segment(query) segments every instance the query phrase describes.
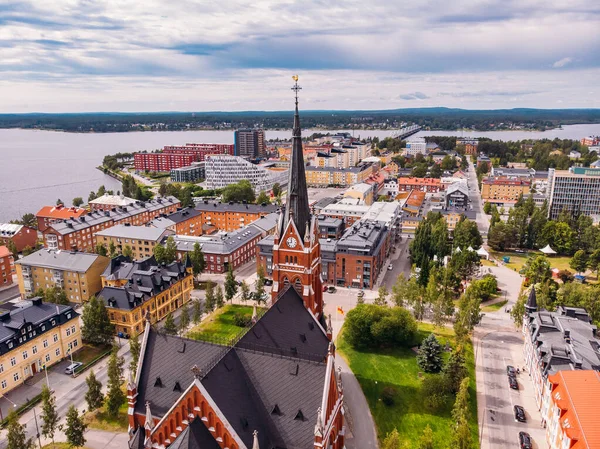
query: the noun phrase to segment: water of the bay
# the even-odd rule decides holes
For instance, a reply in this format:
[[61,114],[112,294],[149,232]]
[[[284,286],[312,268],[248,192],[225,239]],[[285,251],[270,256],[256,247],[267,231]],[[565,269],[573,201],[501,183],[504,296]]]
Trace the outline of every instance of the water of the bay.
[[[17,218],[28,212],[36,213],[43,205],[54,204],[59,198],[69,205],[74,197],[81,196],[86,200],[91,190],[96,191],[101,184],[108,189],[120,190],[120,183],[94,168],[100,164],[104,155],[117,153],[159,149],[166,145],[192,143],[233,143],[233,131],[142,132],[95,134],[82,134],[14,129],[0,130],[0,222]],[[573,125],[545,132],[509,131],[486,132],[436,131],[419,132],[416,136],[439,135],[485,137],[503,140],[535,139],[556,137],[578,139],[591,135],[600,135],[600,124],[590,125]],[[394,130],[356,130],[350,133],[362,138],[375,137],[384,138],[394,134]],[[290,138],[291,130],[267,131],[266,139]],[[304,135],[310,135],[314,130],[303,130]]]

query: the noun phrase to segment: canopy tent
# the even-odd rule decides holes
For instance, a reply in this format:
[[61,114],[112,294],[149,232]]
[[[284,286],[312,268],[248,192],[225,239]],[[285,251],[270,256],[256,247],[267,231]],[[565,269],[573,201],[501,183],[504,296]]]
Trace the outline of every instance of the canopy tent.
[[546,255],[552,255],[556,254],[556,251],[553,250],[550,246],[551,245],[547,245],[543,248],[539,250]]
[[473,246],[470,246],[466,249],[469,251],[473,251],[475,250],[471,247]]
[[479,256],[485,258],[486,260],[489,259],[489,253],[482,247],[475,252],[479,255]]

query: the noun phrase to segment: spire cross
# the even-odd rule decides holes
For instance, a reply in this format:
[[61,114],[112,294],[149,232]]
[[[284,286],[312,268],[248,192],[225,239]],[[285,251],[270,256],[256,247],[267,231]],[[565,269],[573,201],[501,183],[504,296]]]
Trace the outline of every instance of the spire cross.
[[292,77],[295,82],[294,86],[291,88],[295,93],[295,99],[296,107],[298,104],[298,91],[302,89],[298,84],[298,75],[295,75]]

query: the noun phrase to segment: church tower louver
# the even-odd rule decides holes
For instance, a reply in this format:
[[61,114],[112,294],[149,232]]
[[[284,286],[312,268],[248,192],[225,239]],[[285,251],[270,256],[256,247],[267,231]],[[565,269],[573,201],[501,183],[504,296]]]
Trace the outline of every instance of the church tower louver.
[[276,302],[279,295],[290,285],[296,290],[303,299],[306,308],[314,314],[318,319],[322,318],[323,310],[321,271],[321,256],[318,235],[318,224],[315,216],[311,215],[308,198],[299,114],[298,109],[298,77],[294,75],[295,109],[289,175],[287,190],[285,211],[280,215],[274,238],[273,253],[273,275],[272,304]]

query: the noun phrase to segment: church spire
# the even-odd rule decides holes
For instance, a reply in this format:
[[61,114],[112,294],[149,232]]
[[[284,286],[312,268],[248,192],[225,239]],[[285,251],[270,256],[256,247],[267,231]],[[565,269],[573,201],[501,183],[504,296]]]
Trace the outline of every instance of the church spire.
[[298,84],[298,75],[292,76],[296,84],[292,88],[295,93],[295,109],[292,142],[292,153],[291,153],[285,213],[282,231],[286,228],[290,221],[294,222],[301,238],[304,239],[307,226],[310,220],[310,212],[308,200],[307,188],[305,170],[305,164],[303,156],[301,130],[298,108],[298,93],[301,88]]

